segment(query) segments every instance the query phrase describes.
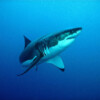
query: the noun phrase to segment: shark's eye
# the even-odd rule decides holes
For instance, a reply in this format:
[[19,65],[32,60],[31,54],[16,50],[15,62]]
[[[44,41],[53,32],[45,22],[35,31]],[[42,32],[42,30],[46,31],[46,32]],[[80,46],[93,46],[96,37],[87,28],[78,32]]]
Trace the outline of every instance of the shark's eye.
[[70,31],[70,34],[73,34],[74,31],[72,31],[74,30]]

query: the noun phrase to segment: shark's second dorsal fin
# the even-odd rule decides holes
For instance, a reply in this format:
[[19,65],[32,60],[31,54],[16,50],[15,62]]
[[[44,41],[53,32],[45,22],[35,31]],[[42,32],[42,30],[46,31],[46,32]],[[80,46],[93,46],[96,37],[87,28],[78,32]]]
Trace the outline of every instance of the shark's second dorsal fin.
[[25,43],[25,47],[23,48],[27,47],[27,45],[31,42],[25,35],[24,37]]

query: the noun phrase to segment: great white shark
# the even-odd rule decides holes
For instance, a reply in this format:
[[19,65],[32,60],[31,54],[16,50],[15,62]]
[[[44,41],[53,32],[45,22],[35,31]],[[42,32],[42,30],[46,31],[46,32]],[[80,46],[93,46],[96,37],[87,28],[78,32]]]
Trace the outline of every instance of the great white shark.
[[31,68],[40,64],[41,63],[45,62],[50,63],[54,65],[63,71],[64,71],[64,64],[60,56],[58,56],[61,52],[71,44],[72,44],[77,36],[78,36],[82,29],[83,28],[79,27],[77,28],[69,29],[64,31],[52,34],[46,35],[40,38],[35,41],[33,41],[31,42],[28,38],[24,36],[25,41],[25,45],[24,49],[21,54],[19,58],[20,62],[23,66],[27,66],[27,69],[22,73],[17,76],[20,76],[28,72]]

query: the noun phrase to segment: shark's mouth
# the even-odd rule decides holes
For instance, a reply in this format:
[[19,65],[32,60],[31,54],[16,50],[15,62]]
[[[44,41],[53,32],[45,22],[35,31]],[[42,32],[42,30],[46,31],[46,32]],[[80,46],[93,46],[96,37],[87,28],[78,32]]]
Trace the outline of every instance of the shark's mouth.
[[66,38],[69,39],[74,39],[76,37],[74,36],[72,37]]

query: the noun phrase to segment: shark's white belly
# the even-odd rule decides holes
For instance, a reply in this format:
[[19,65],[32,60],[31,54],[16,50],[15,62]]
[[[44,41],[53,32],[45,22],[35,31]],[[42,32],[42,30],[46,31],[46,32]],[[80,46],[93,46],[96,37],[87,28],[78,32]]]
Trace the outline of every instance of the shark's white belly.
[[[66,39],[65,41],[60,41],[57,45],[53,46],[48,49],[48,47],[44,52],[46,53],[46,57],[45,55],[41,60],[42,62],[47,60],[59,54],[64,50],[65,50],[65,48],[69,46],[74,40],[75,39],[70,39],[69,42],[66,43]],[[67,41],[68,41],[68,40],[67,39]]]

